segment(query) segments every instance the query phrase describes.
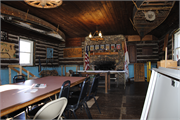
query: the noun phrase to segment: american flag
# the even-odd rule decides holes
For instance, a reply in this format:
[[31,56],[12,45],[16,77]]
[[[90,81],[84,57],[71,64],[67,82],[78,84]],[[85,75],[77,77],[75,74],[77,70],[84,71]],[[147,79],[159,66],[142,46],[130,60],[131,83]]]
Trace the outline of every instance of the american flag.
[[89,65],[89,57],[88,53],[87,46],[86,47],[85,60],[85,70],[88,70],[90,68]]

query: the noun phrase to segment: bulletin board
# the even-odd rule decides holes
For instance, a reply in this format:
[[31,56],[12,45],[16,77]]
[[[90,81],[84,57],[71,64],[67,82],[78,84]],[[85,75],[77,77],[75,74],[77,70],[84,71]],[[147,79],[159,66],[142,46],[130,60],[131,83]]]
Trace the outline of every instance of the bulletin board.
[[64,58],[67,57],[82,57],[82,48],[66,48],[65,47],[63,56]]
[[14,46],[16,46],[12,43],[2,42],[1,40],[0,45],[0,51],[1,55],[0,53],[0,58],[15,58],[16,56],[15,55],[15,51],[16,53]]

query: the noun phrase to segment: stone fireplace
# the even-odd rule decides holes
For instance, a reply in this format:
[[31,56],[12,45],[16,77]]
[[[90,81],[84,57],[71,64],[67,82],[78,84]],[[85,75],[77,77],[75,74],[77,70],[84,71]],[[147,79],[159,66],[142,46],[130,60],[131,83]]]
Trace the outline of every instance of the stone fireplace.
[[[99,47],[101,49],[97,50],[94,46],[94,50],[91,50],[90,53],[91,54],[89,58],[90,69],[101,70],[123,70],[124,68],[124,45],[125,37],[122,35],[112,35],[108,36],[103,36],[104,40],[102,41],[92,41],[87,37],[86,36],[85,42],[85,46],[89,46],[89,50],[90,50],[90,46],[95,45],[93,46],[100,45],[110,45],[110,49],[108,51],[105,47],[105,49],[102,49]],[[118,44],[120,44],[121,48],[119,49],[111,49],[111,45],[114,44],[116,48],[117,43]],[[123,78],[122,80],[120,79],[119,82],[123,84]],[[118,74],[117,77],[118,78],[120,78],[119,76]]]

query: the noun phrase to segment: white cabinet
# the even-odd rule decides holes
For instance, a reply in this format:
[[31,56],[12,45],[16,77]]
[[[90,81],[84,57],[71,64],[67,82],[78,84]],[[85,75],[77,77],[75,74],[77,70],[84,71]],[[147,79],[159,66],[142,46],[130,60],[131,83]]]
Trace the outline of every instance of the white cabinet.
[[153,67],[152,73],[145,100],[144,105],[141,116],[141,120],[180,120],[180,70],[176,69],[172,69],[159,67],[158,69],[154,68]]

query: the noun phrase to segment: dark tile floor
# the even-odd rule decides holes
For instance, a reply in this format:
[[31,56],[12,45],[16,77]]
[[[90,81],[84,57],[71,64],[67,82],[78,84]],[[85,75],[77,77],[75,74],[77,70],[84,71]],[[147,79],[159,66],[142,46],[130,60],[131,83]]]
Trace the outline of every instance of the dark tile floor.
[[[146,92],[147,92],[148,84],[147,82],[128,82],[125,90],[123,85],[119,85],[117,88],[115,84],[113,85],[111,85],[111,90],[108,91],[108,95],[104,93],[104,88],[100,87],[99,86],[97,96],[99,96],[99,98],[97,100],[98,103],[101,111],[101,115],[99,112],[97,108],[96,104],[93,104],[90,109],[91,114],[93,119],[140,119],[141,114],[145,98]],[[82,108],[83,109],[78,109],[76,112],[78,119],[88,119],[87,115],[84,109]],[[24,114],[21,115],[16,118],[17,119],[25,119],[25,118]],[[74,117],[72,114],[71,119],[75,118]]]

